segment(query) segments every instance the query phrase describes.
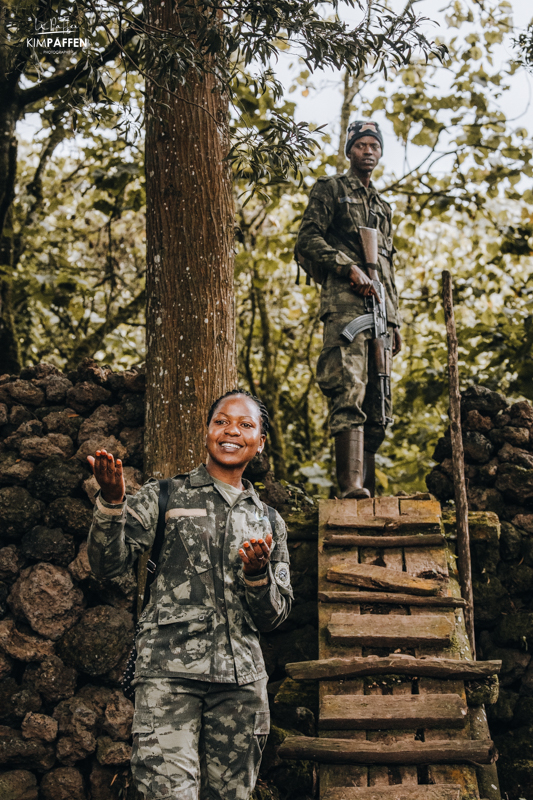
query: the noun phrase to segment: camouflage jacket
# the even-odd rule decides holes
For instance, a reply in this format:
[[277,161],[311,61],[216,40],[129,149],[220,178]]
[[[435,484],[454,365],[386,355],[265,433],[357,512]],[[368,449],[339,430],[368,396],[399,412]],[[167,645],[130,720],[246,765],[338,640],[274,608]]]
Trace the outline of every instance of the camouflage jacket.
[[[266,510],[249,482],[243,481],[245,490],[232,508],[218,491],[205,467],[201,465],[187,475],[177,476],[170,481],[164,544],[160,555],[156,578],[151,588],[150,600],[139,620],[135,681],[145,677],[183,677],[215,682],[236,682],[241,685],[264,678],[266,673],[259,641],[259,631],[271,631],[286,619],[290,611],[292,595],[285,523],[277,513],[271,560],[265,573],[251,577],[245,576],[238,551],[245,539],[264,537],[272,531]],[[98,577],[114,577],[124,572],[154,541],[158,515],[159,482],[150,479],[135,496],[128,496],[123,504],[111,505],[98,496],[88,542],[88,555],[92,570]]]
[[[379,255],[378,269],[387,297],[387,317],[390,324],[399,325],[398,298],[392,262],[393,247],[392,236],[391,208],[379,195],[372,183],[366,188],[350,169],[346,174],[319,178],[311,191],[308,205],[299,230],[297,249],[304,257],[321,264],[327,271],[327,276],[321,292],[321,317],[330,312],[352,311],[355,316],[365,313],[365,300],[351,291],[347,278],[351,264],[364,265],[363,255],[357,234],[358,228],[367,225],[370,209],[376,214],[377,220]],[[336,230],[353,242],[353,246],[349,247],[336,236]]]

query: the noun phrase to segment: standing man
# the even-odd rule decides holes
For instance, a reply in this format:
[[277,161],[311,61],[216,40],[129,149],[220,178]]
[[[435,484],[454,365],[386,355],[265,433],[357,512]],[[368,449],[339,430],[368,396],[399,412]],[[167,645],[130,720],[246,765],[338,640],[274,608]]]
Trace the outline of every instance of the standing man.
[[[369,121],[353,121],[348,128],[345,152],[350,161],[350,169],[343,175],[319,178],[312,190],[298,235],[297,252],[299,260],[312,262],[315,273],[322,272],[321,317],[324,323],[324,341],[317,367],[317,381],[322,391],[330,400],[330,430],[335,439],[336,469],[341,497],[358,498],[373,496],[375,492],[375,455],[385,436],[377,371],[368,351],[374,331],[365,329],[349,343],[341,334],[348,323],[367,312],[372,296],[377,297],[372,282],[365,271],[365,261],[359,233],[359,227],[376,227],[378,237],[378,276],[384,287],[387,320],[394,356],[401,350],[400,320],[392,260],[393,254],[391,208],[379,195],[371,181],[371,176],[383,153],[383,139],[378,123]],[[390,418],[392,409],[391,398],[386,399],[386,415]]]

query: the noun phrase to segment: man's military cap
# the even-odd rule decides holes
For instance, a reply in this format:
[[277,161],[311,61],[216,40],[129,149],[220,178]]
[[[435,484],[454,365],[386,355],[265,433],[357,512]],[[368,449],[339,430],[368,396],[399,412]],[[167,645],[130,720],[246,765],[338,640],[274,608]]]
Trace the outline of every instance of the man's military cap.
[[384,148],[383,141],[383,137],[377,122],[361,120],[351,122],[347,130],[345,153],[347,157],[350,150],[355,141],[365,136],[372,136],[378,140],[381,146],[382,153]]

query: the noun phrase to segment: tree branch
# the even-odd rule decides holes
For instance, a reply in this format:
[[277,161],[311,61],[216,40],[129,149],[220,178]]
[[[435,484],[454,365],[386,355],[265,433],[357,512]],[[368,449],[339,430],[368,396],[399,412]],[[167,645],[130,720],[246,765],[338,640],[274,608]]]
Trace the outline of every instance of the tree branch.
[[146,297],[144,288],[140,293],[129,302],[126,306],[119,308],[115,314],[110,317],[77,345],[70,356],[68,364],[69,368],[74,368],[84,357],[92,357],[96,351],[100,348],[106,336],[114,330],[121,324],[129,322],[135,316],[143,309]]

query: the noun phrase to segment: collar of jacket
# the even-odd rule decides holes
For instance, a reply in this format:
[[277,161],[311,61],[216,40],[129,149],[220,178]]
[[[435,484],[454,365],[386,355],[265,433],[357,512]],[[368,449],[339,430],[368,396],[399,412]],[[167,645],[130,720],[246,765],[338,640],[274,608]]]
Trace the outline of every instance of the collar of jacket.
[[350,185],[353,190],[363,189],[365,192],[369,192],[372,194],[378,194],[372,181],[371,180],[368,188],[364,186],[351,167],[350,167],[344,176],[348,179]]
[[[189,478],[191,487],[200,487],[208,485],[214,485],[213,479],[203,463],[189,473]],[[243,497],[250,497],[259,510],[264,511],[263,504],[259,499],[252,484],[247,479],[242,479],[244,488]]]

